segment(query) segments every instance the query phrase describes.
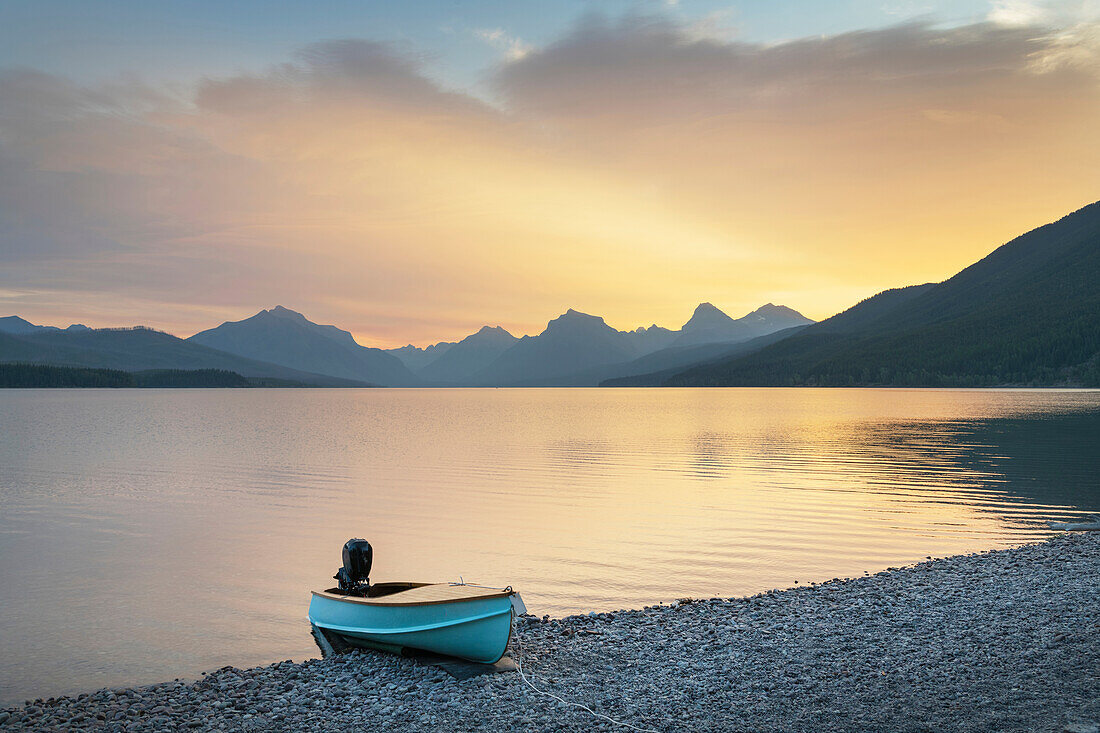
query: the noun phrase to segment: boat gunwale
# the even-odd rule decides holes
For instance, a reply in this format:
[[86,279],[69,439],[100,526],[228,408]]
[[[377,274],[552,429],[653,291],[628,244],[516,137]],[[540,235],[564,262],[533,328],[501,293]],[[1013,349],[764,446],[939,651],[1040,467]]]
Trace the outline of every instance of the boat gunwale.
[[414,626],[402,626],[390,628],[370,628],[358,626],[344,626],[316,620],[309,618],[311,623],[320,627],[342,634],[366,634],[378,636],[389,636],[407,634],[415,634],[427,631],[440,630],[508,614],[512,611],[510,607],[477,615],[463,617]]
[[496,593],[488,593],[466,597],[413,601],[404,602],[395,600],[382,601],[379,599],[389,599],[401,595],[403,591],[374,598],[368,598],[342,595],[325,591],[311,590],[312,595],[330,600],[377,607],[407,607],[437,605],[444,605],[502,598],[509,598],[514,595],[514,591],[501,590]]

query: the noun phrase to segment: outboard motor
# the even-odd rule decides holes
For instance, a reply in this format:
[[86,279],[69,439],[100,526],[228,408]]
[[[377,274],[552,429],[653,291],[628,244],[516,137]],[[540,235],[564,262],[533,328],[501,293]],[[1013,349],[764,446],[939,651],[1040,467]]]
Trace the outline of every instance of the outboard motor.
[[344,544],[342,556],[343,565],[334,577],[338,582],[339,590],[352,595],[366,595],[369,588],[369,574],[372,566],[373,550],[369,542],[363,539],[351,539]]

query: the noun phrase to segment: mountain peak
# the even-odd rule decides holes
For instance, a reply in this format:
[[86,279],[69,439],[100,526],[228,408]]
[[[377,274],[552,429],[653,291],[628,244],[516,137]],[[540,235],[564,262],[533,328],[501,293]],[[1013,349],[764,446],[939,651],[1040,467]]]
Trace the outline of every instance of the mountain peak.
[[755,313],[784,312],[796,312],[786,306],[778,305],[769,302],[752,311]]
[[601,317],[595,316],[578,311],[572,308],[570,308],[564,313],[554,319],[554,321],[567,320],[603,320]]
[[569,309],[565,313],[550,321],[540,336],[545,335],[557,339],[591,338],[597,334],[610,333],[619,333],[605,322],[602,317],[592,315],[580,312],[574,309]]
[[[0,332],[18,335],[23,334],[31,334],[46,331],[58,331],[62,330],[54,326],[35,325],[25,319],[15,315],[4,317],[0,317]],[[69,327],[67,330],[89,330],[85,327],[78,324]]]
[[727,326],[735,320],[709,302],[703,302],[696,307],[691,318],[682,327],[682,331],[693,331]]
[[289,309],[281,305],[277,305],[273,308],[263,312],[283,318],[289,318],[307,320],[303,314]]
[[807,318],[799,312],[785,305],[776,305],[770,302],[754,310],[750,315],[762,319],[787,319],[792,321],[794,325],[809,324],[815,322],[811,319]]
[[603,318],[601,317],[583,313],[574,309],[570,308],[563,314],[552,320],[548,323],[547,330],[567,324],[572,325],[577,325],[586,324],[594,326],[600,325],[607,327]]
[[20,317],[15,315],[0,318],[0,331],[10,333],[27,333],[32,332],[41,328]]
[[241,321],[227,322],[215,328],[195,334],[189,340],[202,345],[248,358],[271,363],[301,371],[374,384],[391,385],[407,384],[415,380],[399,359],[392,354],[359,345],[350,333],[334,326],[314,323],[301,314],[279,305],[262,311]]
[[485,325],[478,331],[462,340],[466,343],[495,344],[510,344],[518,339],[508,331],[500,326],[491,326]]

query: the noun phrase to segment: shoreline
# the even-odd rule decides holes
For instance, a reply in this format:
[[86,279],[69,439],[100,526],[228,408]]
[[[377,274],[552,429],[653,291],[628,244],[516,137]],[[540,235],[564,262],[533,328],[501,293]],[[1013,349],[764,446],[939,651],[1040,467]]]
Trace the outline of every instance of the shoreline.
[[[1009,731],[1100,732],[1100,533],[1058,535],[1040,543],[928,561],[852,579],[837,579],[739,598],[685,599],[674,604],[553,619],[526,617],[517,622],[518,658],[537,687],[633,726],[654,730]],[[534,692],[514,671],[457,681],[440,669],[384,653],[357,651],[342,656],[244,669],[225,667],[196,680],[102,690],[0,709],[0,730],[328,730],[628,730]]]

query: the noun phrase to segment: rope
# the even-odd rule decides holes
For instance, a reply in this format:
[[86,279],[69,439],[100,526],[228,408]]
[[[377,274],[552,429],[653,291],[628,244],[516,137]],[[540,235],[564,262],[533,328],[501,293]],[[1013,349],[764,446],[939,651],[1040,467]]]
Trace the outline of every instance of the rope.
[[583,704],[569,701],[551,692],[540,689],[528,678],[523,669],[520,657],[520,647],[516,624],[515,616],[513,612],[512,619],[513,660],[520,675],[525,684],[538,694],[548,697],[568,706],[579,708],[598,718],[605,720],[615,725],[625,727],[631,730],[643,733],[661,733],[655,729],[639,727],[627,722],[618,720],[604,714],[595,711]]
[[486,586],[474,583],[466,583],[460,575],[460,582],[450,582],[449,585],[453,587],[459,587],[457,586],[497,590],[510,593],[513,592],[512,586],[507,586],[503,588],[491,586]]

